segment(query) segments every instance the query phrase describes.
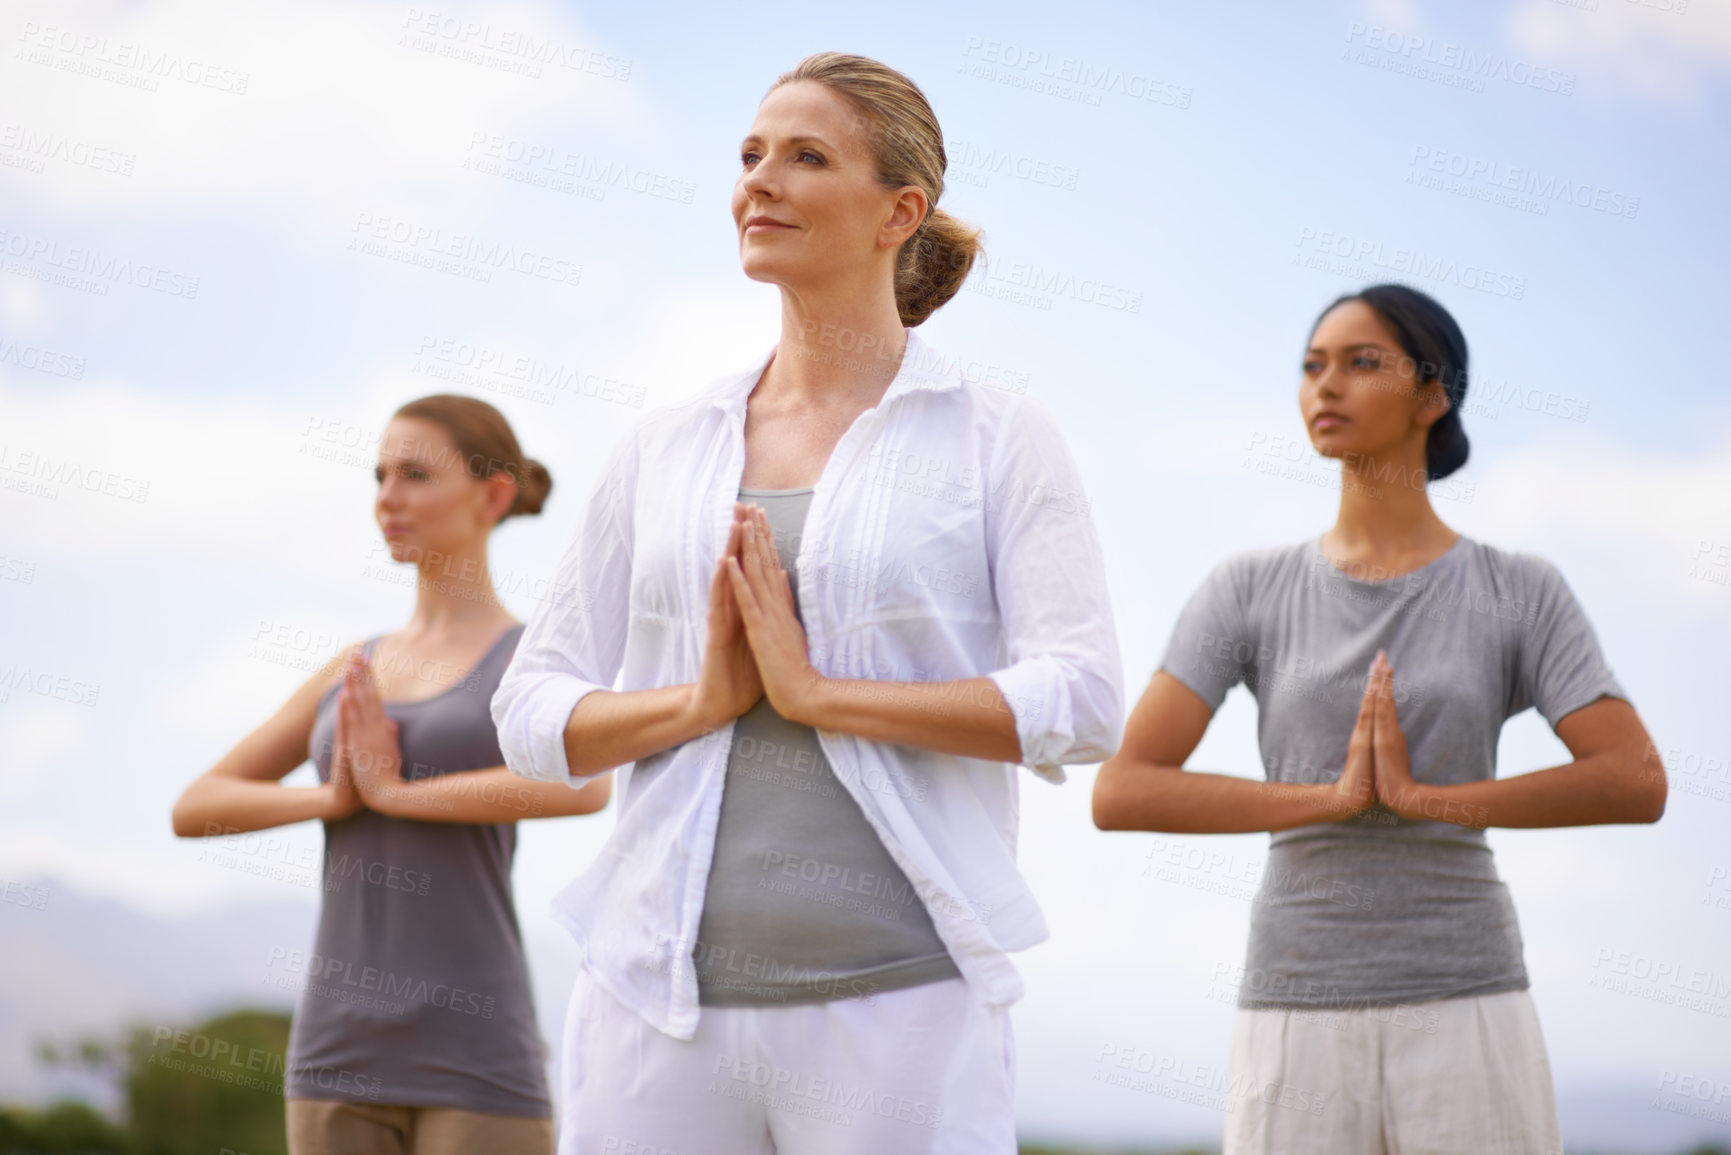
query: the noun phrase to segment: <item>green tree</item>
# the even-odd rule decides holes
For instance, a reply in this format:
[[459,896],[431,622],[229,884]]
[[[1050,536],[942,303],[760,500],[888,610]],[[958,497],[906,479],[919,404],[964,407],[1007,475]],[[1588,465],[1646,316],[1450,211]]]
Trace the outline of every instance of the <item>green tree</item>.
[[[43,1044],[38,1052],[49,1063],[74,1064],[98,1071],[118,1083],[125,1099],[130,1147],[45,1148],[41,1151],[126,1151],[130,1155],[208,1155],[225,1147],[252,1155],[287,1155],[283,1087],[290,1018],[278,1012],[242,1010],[227,1013],[188,1028],[134,1025],[119,1043],[86,1038],[65,1049]],[[0,1146],[0,1155],[9,1155],[10,1149]]]

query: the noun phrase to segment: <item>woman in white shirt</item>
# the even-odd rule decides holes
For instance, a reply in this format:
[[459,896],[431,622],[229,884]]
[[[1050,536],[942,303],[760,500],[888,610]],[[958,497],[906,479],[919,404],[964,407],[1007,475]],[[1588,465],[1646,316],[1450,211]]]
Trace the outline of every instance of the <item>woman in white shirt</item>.
[[1115,752],[1122,728],[1122,675],[1099,545],[1071,454],[1042,405],[972,383],[912,330],[958,290],[978,251],[978,233],[937,208],[946,164],[937,119],[913,82],[871,59],[830,53],[810,57],[775,83],[744,140],[732,205],[745,274],[782,288],[782,340],[746,372],[721,378],[687,402],[646,415],[610,456],[558,572],[563,595],[540,604],[492,703],[507,764],[516,774],[579,785],[611,769],[620,775],[619,825],[593,867],[560,893],[554,908],[585,957],[566,1027],[560,1152],[1014,1152],[1013,1063],[1007,1008],[1023,991],[1008,954],[1048,937],[1041,912],[1015,865],[1018,762],[1059,783],[1065,764],[1098,762]]

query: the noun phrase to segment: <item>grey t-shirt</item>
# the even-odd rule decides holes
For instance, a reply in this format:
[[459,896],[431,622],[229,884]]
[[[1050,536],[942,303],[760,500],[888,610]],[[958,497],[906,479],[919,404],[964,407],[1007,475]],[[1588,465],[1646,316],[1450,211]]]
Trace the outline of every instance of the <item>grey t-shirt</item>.
[[[1333,782],[1342,769],[1368,671],[1379,647],[1388,651],[1397,711],[1416,781],[1442,786],[1492,778],[1503,720],[1534,706],[1550,724],[1605,695],[1628,698],[1604,662],[1592,627],[1557,569],[1536,556],[1506,552],[1462,536],[1443,556],[1411,573],[1382,581],[1362,580],[1332,565],[1314,538],[1294,546],[1240,553],[1218,565],[1181,611],[1161,666],[1217,709],[1231,686],[1242,681],[1257,699],[1259,744],[1268,781],[1303,783]],[[1408,820],[1379,805],[1349,820],[1312,824],[1274,833],[1254,908],[1239,1007],[1337,1009],[1480,995],[1528,987],[1515,908],[1497,873],[1483,830],[1437,820]]]
[[[868,996],[960,975],[921,899],[832,769],[813,728],[787,721],[764,698],[737,720],[733,733],[704,905],[693,955],[701,1005],[776,1005]],[[764,506],[783,567],[793,580],[799,539],[813,490],[740,490],[740,498]],[[798,612],[797,580],[791,583]]]
[[[291,1027],[285,1078],[286,1097],[456,1108],[492,1114],[547,1118],[552,1114],[510,876],[515,844],[514,823],[479,824],[419,821],[364,809],[345,819],[324,822],[323,898],[312,952],[273,950],[266,979],[302,989]],[[470,674],[440,694],[421,701],[385,703],[385,713],[397,722],[405,778],[417,779],[504,764],[489,706],[525,626],[509,628]],[[321,697],[309,743],[321,782],[329,779],[339,686]]]

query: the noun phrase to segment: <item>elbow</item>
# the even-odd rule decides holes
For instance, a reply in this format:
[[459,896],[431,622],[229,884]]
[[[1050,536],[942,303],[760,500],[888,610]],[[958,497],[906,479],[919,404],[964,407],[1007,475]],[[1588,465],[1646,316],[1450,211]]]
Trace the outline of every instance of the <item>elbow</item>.
[[1652,747],[1648,746],[1632,754],[1629,761],[1628,823],[1655,824],[1663,816],[1668,798],[1668,780],[1661,761],[1648,757]]
[[1091,816],[1096,829],[1104,831],[1115,831],[1124,829],[1121,808],[1118,802],[1117,784],[1118,774],[1112,760],[1107,760],[1100,768],[1096,776],[1091,796]]
[[583,796],[584,807],[579,813],[592,814],[603,810],[611,800],[613,780],[611,774],[593,780],[578,788]]
[[179,838],[191,838],[204,836],[205,830],[201,827],[208,825],[199,821],[193,807],[189,805],[187,797],[183,794],[175,803],[171,811],[171,824],[174,835]]
[[1643,782],[1642,787],[1634,803],[1634,813],[1632,821],[1644,824],[1650,824],[1658,822],[1664,814],[1668,797],[1668,784],[1661,775],[1657,779]]

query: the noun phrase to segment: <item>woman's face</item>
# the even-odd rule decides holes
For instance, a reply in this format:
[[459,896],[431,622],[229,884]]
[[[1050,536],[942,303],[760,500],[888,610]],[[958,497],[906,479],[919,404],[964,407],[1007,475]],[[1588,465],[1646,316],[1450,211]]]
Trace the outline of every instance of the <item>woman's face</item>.
[[489,478],[476,477],[442,425],[423,419],[396,417],[384,429],[375,477],[379,482],[374,513],[394,561],[416,563],[459,554],[471,549],[477,536],[484,538],[515,499],[515,484],[508,473],[500,472]]
[[1428,428],[1447,410],[1446,396],[1438,383],[1417,384],[1417,364],[1403,350],[1390,326],[1363,301],[1348,301],[1332,309],[1319,321],[1304,359],[1300,395],[1301,411],[1312,445],[1322,457],[1409,457],[1415,452],[1422,462]]
[[876,265],[893,267],[894,253],[925,217],[926,195],[914,185],[891,190],[879,182],[861,115],[852,104],[826,86],[808,80],[782,84],[765,98],[741,147],[741,169],[730,202],[739,237],[742,269],[752,279],[800,289],[870,277]]

